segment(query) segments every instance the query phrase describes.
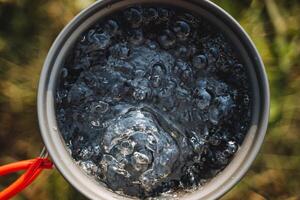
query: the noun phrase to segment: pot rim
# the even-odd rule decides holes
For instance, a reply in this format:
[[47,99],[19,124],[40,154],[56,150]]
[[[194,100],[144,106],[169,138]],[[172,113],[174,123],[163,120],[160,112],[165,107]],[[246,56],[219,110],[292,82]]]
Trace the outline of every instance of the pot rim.
[[250,74],[252,74],[252,85],[254,89],[256,106],[254,112],[258,115],[251,120],[255,122],[248,133],[243,144],[237,154],[229,164],[220,174],[215,177],[206,185],[190,193],[185,194],[183,193],[177,197],[181,199],[217,199],[223,195],[239,182],[248,170],[258,153],[264,139],[267,128],[269,114],[270,96],[268,81],[263,62],[256,48],[250,38],[240,25],[228,14],[222,9],[213,3],[207,0],[178,0],[174,1],[170,0],[129,0],[125,1],[111,0],[100,0],[90,6],[78,14],[62,31],[56,39],[51,48],[46,58],[40,78],[37,103],[39,124],[43,140],[48,151],[57,168],[67,181],[88,198],[93,199],[131,199],[128,197],[121,196],[108,190],[99,183],[87,176],[77,165],[72,159],[66,148],[62,138],[57,127],[54,108],[55,84],[58,74],[59,66],[72,42],[87,26],[82,23],[88,21],[92,24],[102,12],[110,12],[114,9],[118,9],[117,5],[124,6],[135,3],[170,4],[178,6],[195,6],[189,8],[197,13],[199,9],[212,19],[216,18],[216,23],[224,24],[223,30],[229,31],[228,34],[234,34],[232,39],[242,50],[244,57],[248,59]]

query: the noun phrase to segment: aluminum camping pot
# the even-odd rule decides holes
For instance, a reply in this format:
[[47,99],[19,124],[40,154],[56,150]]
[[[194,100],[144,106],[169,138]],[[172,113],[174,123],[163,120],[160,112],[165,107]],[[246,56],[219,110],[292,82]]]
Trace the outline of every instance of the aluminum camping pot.
[[223,10],[208,0],[124,0],[120,1],[114,0],[100,0],[95,3],[83,11],[78,15],[64,28],[55,41],[49,52],[43,67],[39,84],[38,97],[38,117],[42,137],[46,147],[56,167],[65,178],[69,182],[79,191],[87,197],[91,199],[131,199],[115,193],[86,175],[75,163],[67,150],[66,146],[57,126],[55,110],[55,98],[57,82],[67,53],[80,35],[93,24],[101,18],[123,8],[137,4],[145,4],[164,5],[182,8],[188,10],[201,16],[218,27],[235,46],[243,59],[249,75],[251,88],[253,94],[252,119],[250,128],[241,147],[235,155],[233,159],[225,169],[205,185],[197,190],[187,193],[182,193],[178,192],[177,197],[179,199],[197,200],[202,199],[216,199],[222,196],[234,186],[245,174],[254,160],[263,142],[267,127],[269,112],[269,104],[270,102],[268,82],[263,63],[260,56],[253,43],[239,24],[229,15]]

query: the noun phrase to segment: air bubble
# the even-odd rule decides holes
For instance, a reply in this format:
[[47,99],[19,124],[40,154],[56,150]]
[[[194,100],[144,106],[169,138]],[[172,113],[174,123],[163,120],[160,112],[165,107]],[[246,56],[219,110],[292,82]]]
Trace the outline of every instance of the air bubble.
[[183,71],[183,72],[181,77],[184,82],[187,82],[192,80],[192,71],[190,70],[187,70]]
[[178,21],[174,24],[173,29],[173,30],[179,40],[184,41],[185,41],[190,34],[191,29],[190,28],[190,27],[186,22],[182,21]]
[[158,63],[157,63],[153,65],[152,70],[152,74],[157,75],[164,75],[166,71],[164,66],[162,64]]
[[211,107],[209,109],[209,119],[212,124],[217,125],[219,121],[220,117],[220,113],[219,109],[215,106]]
[[110,52],[111,56],[116,57],[114,58],[119,58],[123,60],[128,58],[130,55],[130,50],[126,44],[124,43],[120,43],[122,44],[117,44],[114,46],[110,48]]
[[82,101],[88,97],[92,95],[93,95],[93,91],[84,84],[81,83],[81,84],[76,85],[78,84],[73,85],[70,91],[69,90],[68,98],[68,102],[76,104],[80,103]]
[[94,42],[93,40],[94,46],[93,44],[94,50],[102,50],[107,49],[111,42],[110,37],[110,35],[108,33],[104,32],[102,33],[95,33],[93,36]]
[[74,69],[78,70],[82,70],[90,67],[91,66],[91,62],[89,57],[83,57],[85,58],[81,58],[78,63],[74,66]]
[[132,154],[134,150],[134,148],[136,144],[135,142],[129,140],[126,140],[122,141],[119,147],[120,150],[122,155],[126,156]]
[[250,100],[249,101],[249,96],[248,95],[244,95],[244,100],[243,100],[245,105],[248,105]]
[[60,90],[62,91],[57,91],[56,96],[56,102],[61,104],[61,103],[65,102],[64,101],[68,96],[68,92],[65,90]]
[[151,40],[147,40],[146,43],[147,47],[153,50],[157,49],[159,46],[157,42],[156,44],[156,42]]
[[183,46],[178,46],[180,47],[176,50],[175,55],[176,57],[181,58],[186,58],[188,53],[188,51],[187,47]]
[[93,121],[91,121],[92,126],[96,127],[100,127],[101,126],[101,122],[97,120]]
[[143,17],[141,11],[135,8],[131,8],[127,10],[124,13],[125,18],[130,25],[134,28],[136,28],[140,27],[143,21]]
[[81,159],[86,160],[90,158],[93,154],[92,155],[92,150],[90,146],[84,148],[80,151],[79,155]]
[[61,72],[61,78],[63,79],[67,77],[68,75],[68,70],[65,68],[63,68]]
[[160,21],[165,22],[169,20],[170,15],[170,11],[164,8],[158,8],[158,12],[159,18]]
[[79,164],[81,168],[89,174],[92,175],[96,175],[98,173],[99,169],[98,167],[94,162],[90,161],[80,161]]
[[205,89],[207,86],[207,80],[200,80],[198,83],[198,84],[201,89]]
[[143,78],[146,73],[144,70],[135,70],[135,77],[139,78]]
[[202,110],[206,108],[210,105],[211,97],[211,95],[204,89],[200,89],[199,95],[197,101],[197,107]]
[[161,33],[163,34],[159,36],[158,40],[161,46],[165,49],[169,49],[173,47],[176,43],[176,38],[173,32],[169,30],[165,30]]
[[185,13],[181,16],[178,17],[181,19],[192,26],[194,28],[199,28],[199,24],[200,26],[201,24],[200,20],[191,14],[189,13]]
[[205,69],[207,65],[207,60],[206,56],[202,55],[198,55],[194,57],[193,60],[193,66],[198,69]]
[[139,29],[135,29],[128,32],[129,41],[133,44],[136,45],[141,45],[144,41],[143,31]]
[[219,50],[216,48],[211,48],[210,47],[209,52],[214,58],[218,58],[219,56]]
[[91,112],[95,112],[93,113],[97,112],[102,113],[102,114],[107,112],[109,109],[109,104],[105,102],[101,101],[100,101],[96,103],[91,104],[93,105],[92,106]]
[[83,35],[80,40],[81,45],[82,44],[86,43],[87,39],[86,35]]
[[220,145],[222,141],[220,136],[217,134],[213,134],[209,139],[209,143],[214,146],[216,146]]
[[148,24],[152,22],[156,22],[154,21],[157,20],[158,16],[158,12],[157,9],[153,8],[147,8],[148,9],[144,9],[143,15],[144,17],[144,21],[147,25]]
[[105,30],[113,36],[116,35],[119,30],[119,26],[117,22],[114,20],[108,20],[105,25]]
[[219,102],[219,108],[221,112],[222,110],[222,113],[226,115],[226,113],[227,115],[229,111],[233,105],[233,103],[231,97],[227,95],[228,96],[221,96],[217,98],[218,104]]
[[161,82],[161,77],[159,75],[155,75],[151,77],[152,82],[152,86],[155,88],[158,88],[160,86]]
[[124,87],[120,84],[114,84],[111,90],[111,94],[114,96],[112,97],[119,98],[124,94]]
[[178,59],[175,64],[175,67],[174,72],[176,73],[181,72],[181,73],[187,70],[191,70],[191,68],[189,64],[183,60],[182,59]]
[[215,157],[217,164],[219,164],[223,166],[228,164],[229,161],[228,158],[223,152],[218,151],[215,153]]
[[150,160],[151,161],[147,155],[137,152],[134,152],[133,156],[136,162],[136,163],[144,165],[147,164],[147,165],[150,164]]
[[133,96],[136,100],[141,101],[146,99],[147,95],[147,91],[148,89],[144,87],[139,87],[141,88],[136,88],[133,93]]
[[232,156],[237,151],[238,147],[237,143],[234,141],[229,141],[227,144],[227,145],[225,152],[229,155],[227,156]]

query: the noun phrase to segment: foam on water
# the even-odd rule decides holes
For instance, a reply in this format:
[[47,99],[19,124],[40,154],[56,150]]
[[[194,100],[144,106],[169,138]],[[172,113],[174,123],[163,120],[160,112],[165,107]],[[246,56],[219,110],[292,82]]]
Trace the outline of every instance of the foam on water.
[[56,101],[56,112],[59,129],[74,159],[85,172],[117,192],[142,198],[157,196],[165,192],[190,189],[202,185],[226,167],[242,142],[249,127],[251,101],[246,70],[236,53],[234,48],[218,30],[203,19],[174,8],[136,6],[119,12],[100,21],[82,34],[67,58],[61,72],[60,84],[57,90]]

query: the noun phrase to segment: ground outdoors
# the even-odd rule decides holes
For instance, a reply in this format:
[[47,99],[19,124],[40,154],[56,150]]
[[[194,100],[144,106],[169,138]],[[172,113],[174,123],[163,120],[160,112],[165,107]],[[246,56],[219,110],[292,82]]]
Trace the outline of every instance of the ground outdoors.
[[[300,46],[300,2],[296,0],[283,1],[279,0],[213,0],[236,18],[251,36],[264,60],[269,78],[271,90],[271,109],[269,127],[264,144],[256,160],[242,181],[221,199],[227,200],[244,199],[242,200],[276,199],[280,200],[284,199],[295,200],[300,199],[300,114],[300,103]],[[36,157],[40,152],[43,146],[38,127],[36,112],[36,98],[39,75],[47,52],[54,39],[63,27],[82,9],[95,1],[87,0],[0,0],[0,165],[12,162]],[[69,185],[57,171],[53,170],[44,173],[27,189],[14,199],[16,200],[35,199],[51,200],[56,199],[86,199]],[[17,178],[19,174],[6,177],[0,177],[0,191]]]

